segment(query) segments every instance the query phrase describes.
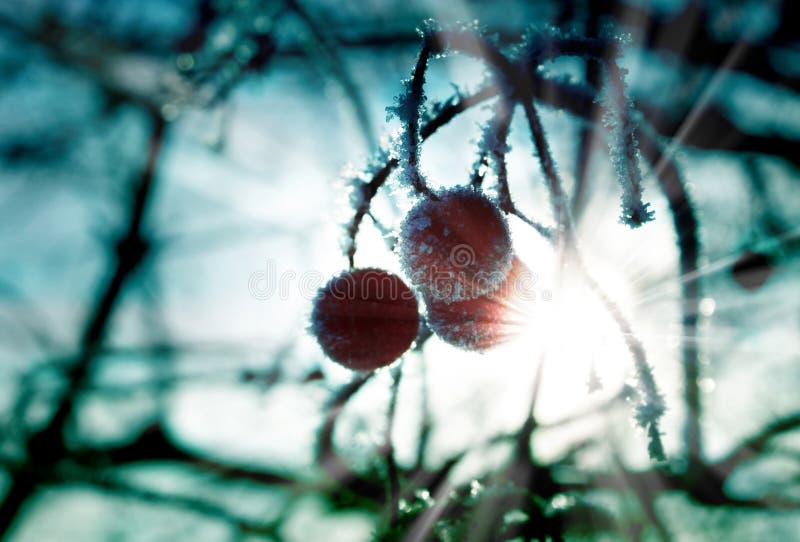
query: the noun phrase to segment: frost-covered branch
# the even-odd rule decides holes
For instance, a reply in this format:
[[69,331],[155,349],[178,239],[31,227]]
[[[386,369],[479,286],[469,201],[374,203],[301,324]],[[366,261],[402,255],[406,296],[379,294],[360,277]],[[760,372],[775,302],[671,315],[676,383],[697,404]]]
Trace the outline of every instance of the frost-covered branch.
[[425,96],[424,91],[425,73],[430,53],[428,47],[423,47],[420,53],[411,78],[403,82],[404,88],[402,93],[397,96],[395,105],[387,108],[388,116],[395,116],[400,119],[403,124],[402,132],[400,136],[400,145],[397,152],[399,162],[405,182],[414,188],[418,193],[434,197],[428,188],[419,167],[420,151],[419,145],[420,139],[420,120],[424,106]]

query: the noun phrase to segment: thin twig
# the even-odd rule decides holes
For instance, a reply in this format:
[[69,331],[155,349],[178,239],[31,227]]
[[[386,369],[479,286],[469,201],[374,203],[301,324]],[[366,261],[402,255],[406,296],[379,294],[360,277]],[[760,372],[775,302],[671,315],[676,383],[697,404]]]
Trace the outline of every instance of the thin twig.
[[384,442],[383,454],[386,459],[387,470],[389,486],[389,498],[387,499],[390,510],[390,526],[394,526],[398,518],[398,505],[400,497],[400,482],[397,465],[394,456],[393,433],[398,394],[400,382],[402,378],[402,364],[391,370],[392,382],[390,390],[390,399],[386,415],[387,421]]

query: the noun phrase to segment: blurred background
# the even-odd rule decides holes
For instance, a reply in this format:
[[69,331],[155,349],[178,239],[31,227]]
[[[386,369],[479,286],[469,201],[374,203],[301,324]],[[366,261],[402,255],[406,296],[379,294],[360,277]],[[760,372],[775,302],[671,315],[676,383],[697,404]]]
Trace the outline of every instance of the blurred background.
[[[800,4],[792,0],[441,1],[213,0],[5,0],[0,3],[0,503],[0,541],[238,540],[796,540],[800,531],[800,228],[800,100]],[[312,297],[328,278],[346,268],[353,193],[386,163],[398,122],[385,116],[417,60],[420,44],[416,28],[428,17],[445,24],[476,20],[507,46],[532,26],[592,36],[625,36],[621,60],[641,133],[644,197],[656,214],[654,220],[634,230],[618,222],[620,195],[597,107],[582,116],[564,104],[557,87],[540,97],[544,127],[571,203],[586,268],[632,326],[627,335],[578,271],[562,267],[550,244],[519,218],[509,217],[516,253],[536,275],[535,314],[521,336],[483,354],[459,350],[424,332],[400,363],[367,376],[354,374],[326,359],[307,329]],[[433,188],[467,184],[493,97],[460,112],[425,141],[420,162]],[[391,240],[413,198],[393,174],[375,197],[356,239],[355,265],[401,271]],[[509,188],[519,209],[538,222],[552,223],[549,198],[523,115],[515,115],[510,129]],[[667,461],[650,459],[647,436],[632,423],[633,365],[627,336],[640,340],[668,408],[661,427]],[[475,59],[450,55],[431,62],[426,89],[428,102],[455,103],[485,85],[487,67]],[[592,90],[603,83],[598,67],[579,56],[554,59],[539,71],[549,80]],[[497,196],[489,173],[484,188]]]

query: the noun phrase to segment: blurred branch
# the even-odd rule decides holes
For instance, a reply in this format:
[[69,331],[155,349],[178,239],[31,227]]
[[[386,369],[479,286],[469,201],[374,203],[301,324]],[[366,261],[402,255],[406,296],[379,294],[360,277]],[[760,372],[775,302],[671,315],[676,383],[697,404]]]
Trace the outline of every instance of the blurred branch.
[[[710,69],[723,65],[733,46],[741,42],[745,47],[743,54],[732,69],[795,91],[800,91],[800,78],[775,69],[772,54],[772,45],[785,45],[796,39],[796,30],[792,30],[792,22],[798,15],[798,4],[792,0],[783,0],[779,13],[774,14],[779,24],[772,34],[773,42],[756,43],[746,34],[737,36],[737,42],[720,41],[712,35],[715,22],[709,10],[709,2],[694,0],[685,2],[681,9],[675,13],[662,13],[625,0],[598,3],[601,11],[598,15],[613,15],[623,26],[636,30],[645,29],[642,46],[658,52],[678,56],[683,62]],[[744,17],[744,11],[749,8],[745,3],[738,7],[740,17]],[[777,2],[764,2],[774,7]]]
[[[97,83],[111,98],[132,103],[153,111],[159,111],[164,104],[172,99],[171,93],[162,86],[167,74],[176,75],[174,70],[162,60],[120,49],[112,42],[87,33],[82,33],[79,39],[70,34],[70,30],[51,20],[47,28],[28,28],[0,14],[0,27],[23,39],[28,42],[42,46],[52,58],[64,65],[78,71]],[[171,91],[179,91],[181,85],[176,82],[176,87]]]
[[[154,182],[157,162],[161,150],[166,124],[163,118],[156,113],[150,113],[149,118],[152,125],[146,160],[142,171],[135,183],[126,232],[116,246],[116,259],[110,279],[101,288],[82,336],[80,354],[68,371],[69,385],[59,402],[49,423],[42,429],[34,433],[28,440],[27,446],[30,464],[48,464],[57,459],[67,451],[64,439],[64,433],[73,412],[77,394],[88,376],[92,362],[104,339],[107,328],[128,278],[134,273],[146,254],[148,245],[143,235],[143,224]],[[14,477],[7,497],[0,508],[0,537],[7,535],[14,518],[29,496],[35,491],[40,481],[23,469]]]
[[397,522],[398,504],[400,497],[400,481],[398,471],[398,467],[394,456],[395,452],[392,433],[393,433],[399,387],[402,377],[402,364],[391,371],[393,377],[390,392],[390,398],[386,416],[387,420],[382,454],[386,459],[387,470],[389,486],[389,497],[387,501],[389,508],[389,521],[391,527]]
[[[800,141],[795,137],[772,132],[771,136],[749,133],[739,128],[720,107],[709,103],[704,106],[703,110],[698,112],[691,129],[681,136],[680,144],[705,150],[717,150],[735,152],[754,153],[781,158],[796,168],[800,168],[800,153],[795,152]],[[664,109],[648,103],[640,98],[637,102],[637,108],[661,135],[668,137],[675,136],[683,123],[684,118],[671,116],[664,113]]]
[[264,470],[232,466],[228,464],[200,457],[177,446],[170,440],[161,424],[156,424],[147,428],[131,443],[118,447],[98,450],[92,449],[75,451],[72,457],[75,461],[89,468],[97,465],[115,467],[141,462],[158,461],[174,461],[215,474],[229,481],[246,480],[268,485],[290,486],[299,483],[294,477]]
[[368,149],[376,147],[376,140],[370,116],[358,86],[352,77],[346,63],[337,50],[337,38],[325,28],[315,20],[299,0],[285,0],[288,7],[300,17],[305,23],[312,35],[320,57],[324,62],[326,67],[340,84],[351,105]]
[[693,471],[671,471],[664,468],[653,468],[642,471],[630,471],[618,460],[614,474],[591,474],[582,481],[565,483],[565,489],[605,488],[626,491],[632,489],[639,494],[640,498],[653,502],[655,496],[654,491],[681,490],[697,503],[710,506],[725,506],[760,509],[800,510],[800,501],[778,496],[767,496],[759,498],[742,498],[731,495],[725,489],[726,482],[739,466],[765,452],[771,440],[780,436],[800,429],[800,413],[792,413],[768,424],[764,428],[745,439],[723,458],[714,462],[697,462]]
[[420,407],[422,420],[421,421],[416,453],[415,466],[415,470],[421,470],[424,466],[424,461],[433,427],[432,414],[431,416],[428,381],[428,370],[424,359],[421,359],[419,365],[421,374],[420,375],[421,388],[420,392],[421,398],[421,403]]
[[540,391],[543,378],[543,373],[546,356],[541,355],[539,361],[531,388],[529,403],[525,420],[515,436],[516,444],[516,461],[522,463],[530,463],[533,459],[533,453],[531,445],[531,441],[534,431],[538,428],[539,424],[534,414]]
[[106,494],[120,497],[131,498],[150,503],[168,506],[174,508],[182,509],[224,522],[240,532],[276,535],[278,525],[271,523],[254,522],[253,520],[236,515],[224,507],[199,498],[163,493],[143,488],[136,487],[121,481],[95,474],[93,470],[87,470],[82,473],[81,480],[90,487],[100,489]]
[[662,541],[667,542],[671,539],[670,534],[667,528],[661,520],[657,513],[655,505],[656,499],[656,494],[660,491],[661,487],[647,484],[643,479],[629,476],[627,471],[624,467],[617,451],[615,450],[613,458],[616,468],[620,475],[623,484],[631,489],[636,496],[643,511],[650,522],[656,529]]
[[324,422],[318,433],[318,439],[315,457],[317,463],[328,475],[331,479],[360,496],[378,502],[384,498],[385,494],[382,487],[364,479],[351,469],[339,456],[335,449],[333,441],[335,425],[345,405],[372,377],[374,373],[365,373],[357,376],[334,395],[326,407]]
[[[597,133],[593,126],[600,120],[601,108],[596,107],[589,123],[585,123],[580,127],[578,148],[576,154],[575,175],[575,184],[571,200],[571,209],[573,216],[577,220],[584,207],[587,193],[587,177],[590,171],[590,162],[599,138]],[[588,85],[594,88],[600,88],[602,83],[602,65],[600,61],[588,57],[585,61],[584,74]],[[599,32],[599,18],[596,14],[600,8],[598,2],[588,2],[587,8],[588,12],[585,33],[589,37],[596,37]]]
[[549,423],[539,425],[544,429],[560,427],[572,423],[585,419],[589,416],[607,411],[621,405],[630,394],[630,390],[624,385],[619,392],[609,398],[604,402],[598,405],[593,406],[581,411]]
[[795,430],[800,429],[800,411],[777,419],[767,425],[760,431],[744,440],[725,457],[714,465],[714,469],[726,476],[730,475],[736,468],[746,461],[755,457],[766,449],[771,440],[776,437]]

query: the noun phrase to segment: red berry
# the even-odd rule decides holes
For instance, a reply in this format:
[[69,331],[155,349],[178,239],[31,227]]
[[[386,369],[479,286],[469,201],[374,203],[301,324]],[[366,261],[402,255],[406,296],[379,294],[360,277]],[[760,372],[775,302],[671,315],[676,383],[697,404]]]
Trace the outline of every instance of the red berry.
[[388,365],[401,356],[410,346],[417,335],[419,320],[417,301],[412,291],[395,275],[379,269],[360,269],[350,272],[345,272],[333,278],[317,294],[311,318],[311,328],[325,354],[335,361],[352,370],[369,371]]
[[428,198],[421,200],[408,214],[401,225],[399,249],[405,272],[411,280],[425,295],[438,297],[446,301],[460,301],[474,298],[493,290],[503,281],[511,265],[512,253],[510,236],[506,220],[495,204],[484,195],[472,188],[458,188],[441,191],[435,196],[439,199]]
[[750,291],[758,289],[766,282],[773,270],[773,265],[771,259],[765,253],[745,251],[737,260],[733,265],[731,271],[734,280],[743,288]]
[[535,281],[535,275],[517,257],[513,257],[512,266],[505,281],[495,290],[477,298],[449,303],[436,297],[426,297],[427,317],[428,324],[436,335],[449,344],[468,350],[486,350],[510,339],[515,335],[520,333],[527,324],[534,293],[532,287]]

